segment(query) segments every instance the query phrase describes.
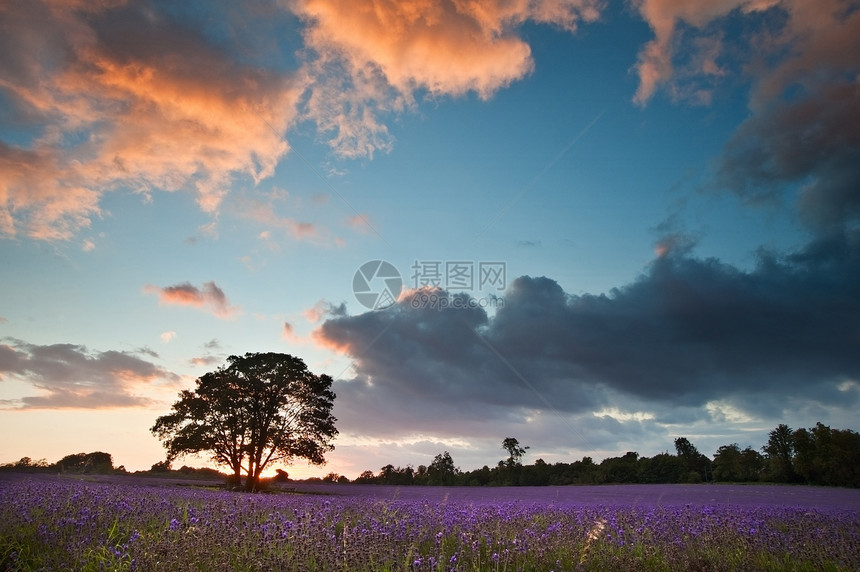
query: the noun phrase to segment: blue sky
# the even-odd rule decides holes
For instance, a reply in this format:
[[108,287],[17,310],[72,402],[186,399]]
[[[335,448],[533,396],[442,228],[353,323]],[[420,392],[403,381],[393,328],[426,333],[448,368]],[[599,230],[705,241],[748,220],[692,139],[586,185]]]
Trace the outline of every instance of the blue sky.
[[[230,3],[119,2],[109,7],[48,0],[2,8],[0,18],[0,233],[0,427],[7,436],[3,462],[104,449],[128,469],[146,469],[164,454],[148,428],[198,376],[245,352],[281,351],[302,357],[313,371],[334,376],[340,436],[325,468],[293,467],[295,474],[357,473],[385,465],[426,464],[445,449],[464,470],[497,463],[508,435],[530,446],[529,457],[555,461],[671,450],[674,437],[686,436],[708,455],[724,444],[761,446],[777,423],[856,428],[860,309],[858,244],[860,12],[846,0],[744,0],[676,5],[670,1],[606,2],[595,0],[388,2],[314,1]],[[464,288],[443,280],[436,289],[415,282],[414,263],[431,264],[504,264],[504,287]],[[405,284],[396,305],[369,311],[352,292],[356,270],[375,259],[396,267]],[[456,299],[472,307],[438,309],[426,301]]]

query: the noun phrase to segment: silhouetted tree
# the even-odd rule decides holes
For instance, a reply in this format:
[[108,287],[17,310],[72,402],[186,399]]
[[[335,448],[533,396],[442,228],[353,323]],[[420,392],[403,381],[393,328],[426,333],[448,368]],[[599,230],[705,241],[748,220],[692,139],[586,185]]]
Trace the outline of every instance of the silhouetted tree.
[[639,456],[637,452],[628,452],[623,456],[604,459],[600,466],[605,482],[612,483],[633,483],[637,482],[637,462]]
[[784,424],[780,424],[768,435],[768,442],[761,450],[767,455],[766,462],[766,476],[768,480],[779,482],[793,482],[798,479],[794,469],[794,432],[790,427]]
[[449,485],[453,484],[459,470],[454,464],[452,457],[448,451],[436,455],[433,461],[428,468],[429,484],[436,485]]
[[520,445],[517,439],[512,437],[508,437],[503,440],[502,447],[506,452],[507,450],[509,456],[507,462],[508,466],[510,467],[521,464],[521,460],[529,446],[524,447]]
[[242,470],[246,475],[246,489],[256,491],[260,476],[265,467],[274,462],[290,462],[295,458],[303,458],[314,464],[324,464],[324,453],[333,450],[331,442],[337,434],[331,412],[335,395],[331,390],[332,377],[312,374],[301,359],[281,353],[248,353],[243,356],[229,356],[227,366],[197,378],[195,389],[182,391],[170,414],[159,417],[151,430],[165,445],[168,461],[189,454],[209,452],[214,462],[231,468],[237,485],[241,482]]
[[759,480],[760,474],[764,468],[764,458],[756,451],[750,447],[741,450],[737,444],[720,446],[714,457],[713,464],[713,478],[718,481],[750,482]]
[[61,472],[84,473],[96,473],[105,474],[113,472],[112,457],[110,454],[102,452],[93,452],[91,453],[80,453],[65,456],[55,464],[56,468]]
[[169,472],[171,469],[171,464],[168,460],[165,460],[155,463],[151,466],[150,471],[159,473],[164,472]]
[[686,464],[678,457],[665,452],[656,455],[650,458],[644,457],[639,459],[638,473],[639,475],[639,482],[648,483],[677,483],[681,481],[686,471]]
[[680,437],[675,439],[674,443],[678,457],[684,461],[687,471],[687,475],[684,480],[688,482],[699,482],[703,480],[707,480],[710,472],[710,461],[705,455],[701,454],[693,444],[686,437]]
[[860,434],[850,430],[833,430],[819,422],[814,428],[797,430],[793,433],[794,455],[794,466],[796,473],[809,484],[833,486],[860,486]]

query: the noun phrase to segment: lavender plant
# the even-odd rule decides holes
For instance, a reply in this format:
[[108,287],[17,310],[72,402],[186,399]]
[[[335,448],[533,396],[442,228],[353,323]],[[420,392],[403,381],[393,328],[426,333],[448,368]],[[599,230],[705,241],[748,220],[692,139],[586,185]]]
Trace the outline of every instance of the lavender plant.
[[331,487],[342,494],[238,494],[205,489],[89,483],[65,479],[0,480],[0,570],[213,570],[430,571],[598,570],[860,570],[860,512],[849,509],[743,504],[591,504],[555,498],[495,501],[483,494],[470,499],[467,492],[446,499],[431,495],[401,499],[350,494],[352,487]]

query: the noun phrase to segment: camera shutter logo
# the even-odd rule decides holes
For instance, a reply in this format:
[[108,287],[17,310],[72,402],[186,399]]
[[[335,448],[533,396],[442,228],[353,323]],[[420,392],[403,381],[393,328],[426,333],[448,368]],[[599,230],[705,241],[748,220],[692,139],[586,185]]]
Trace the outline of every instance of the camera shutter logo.
[[402,279],[398,270],[388,262],[380,260],[374,260],[365,263],[359,267],[354,276],[353,283],[353,291],[357,301],[367,308],[375,310],[387,308],[395,303],[402,290]]

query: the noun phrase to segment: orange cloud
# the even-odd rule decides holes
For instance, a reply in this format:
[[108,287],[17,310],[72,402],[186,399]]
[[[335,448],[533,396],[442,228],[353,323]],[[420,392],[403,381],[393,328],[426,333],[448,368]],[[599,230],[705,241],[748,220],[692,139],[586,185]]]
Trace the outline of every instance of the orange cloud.
[[202,288],[198,288],[187,282],[176,285],[165,287],[159,287],[152,285],[145,285],[143,291],[147,293],[158,294],[160,303],[165,304],[185,305],[208,310],[220,318],[228,318],[237,314],[240,310],[230,304],[224,292],[213,282],[205,282]]
[[[689,2],[682,0],[643,0],[637,4],[642,16],[654,31],[655,37],[642,48],[635,68],[641,81],[633,100],[644,105],[662,85],[671,85],[677,73],[672,58],[683,49],[693,62],[681,76],[724,74],[717,62],[721,49],[718,39],[705,30],[718,20],[736,11],[746,14],[777,9],[785,19],[778,29],[769,29],[752,39],[757,53],[749,59],[754,63],[750,69],[756,76],[753,107],[781,95],[792,82],[804,85],[811,81],[830,80],[831,71],[855,67],[859,62],[857,39],[860,35],[860,18],[849,0],[717,0],[706,2]],[[682,36],[677,30],[681,22],[693,28]],[[770,67],[763,65],[768,53],[776,63]],[[701,99],[704,94],[692,92],[691,97]],[[677,93],[677,84],[671,87]]]
[[48,125],[32,143],[23,148],[0,144],[0,234],[14,236],[22,233],[36,239],[67,240],[101,213],[98,202],[105,192],[121,187],[146,194],[154,190],[195,192],[201,210],[216,212],[234,177],[245,176],[256,182],[272,174],[279,159],[289,150],[281,135],[292,121],[297,99],[303,90],[289,78],[232,61],[195,32],[158,13],[122,3],[72,6],[59,2],[12,3],[4,8],[4,37],[0,39],[0,51],[6,55],[0,65],[0,89],[15,108],[17,114],[34,127]]
[[[244,198],[237,202],[236,214],[242,217],[270,227],[282,230],[295,239],[324,241],[324,229],[313,223],[304,221],[298,221],[290,217],[281,216],[277,213],[273,201],[266,201]],[[266,231],[262,231],[260,238],[269,239],[271,234],[263,235]]]
[[415,103],[415,91],[426,90],[432,95],[461,95],[471,91],[486,100],[498,90],[523,77],[533,69],[530,47],[516,32],[516,26],[530,20],[557,25],[574,31],[580,21],[593,21],[599,17],[600,0],[540,0],[536,1],[462,0],[439,2],[433,0],[377,1],[357,4],[348,0],[305,0],[296,3],[294,10],[308,22],[304,41],[319,57],[313,68],[313,84],[307,104],[307,113],[325,131],[335,132],[330,145],[344,156],[371,156],[375,150],[391,148],[387,130],[376,114],[405,109]]

